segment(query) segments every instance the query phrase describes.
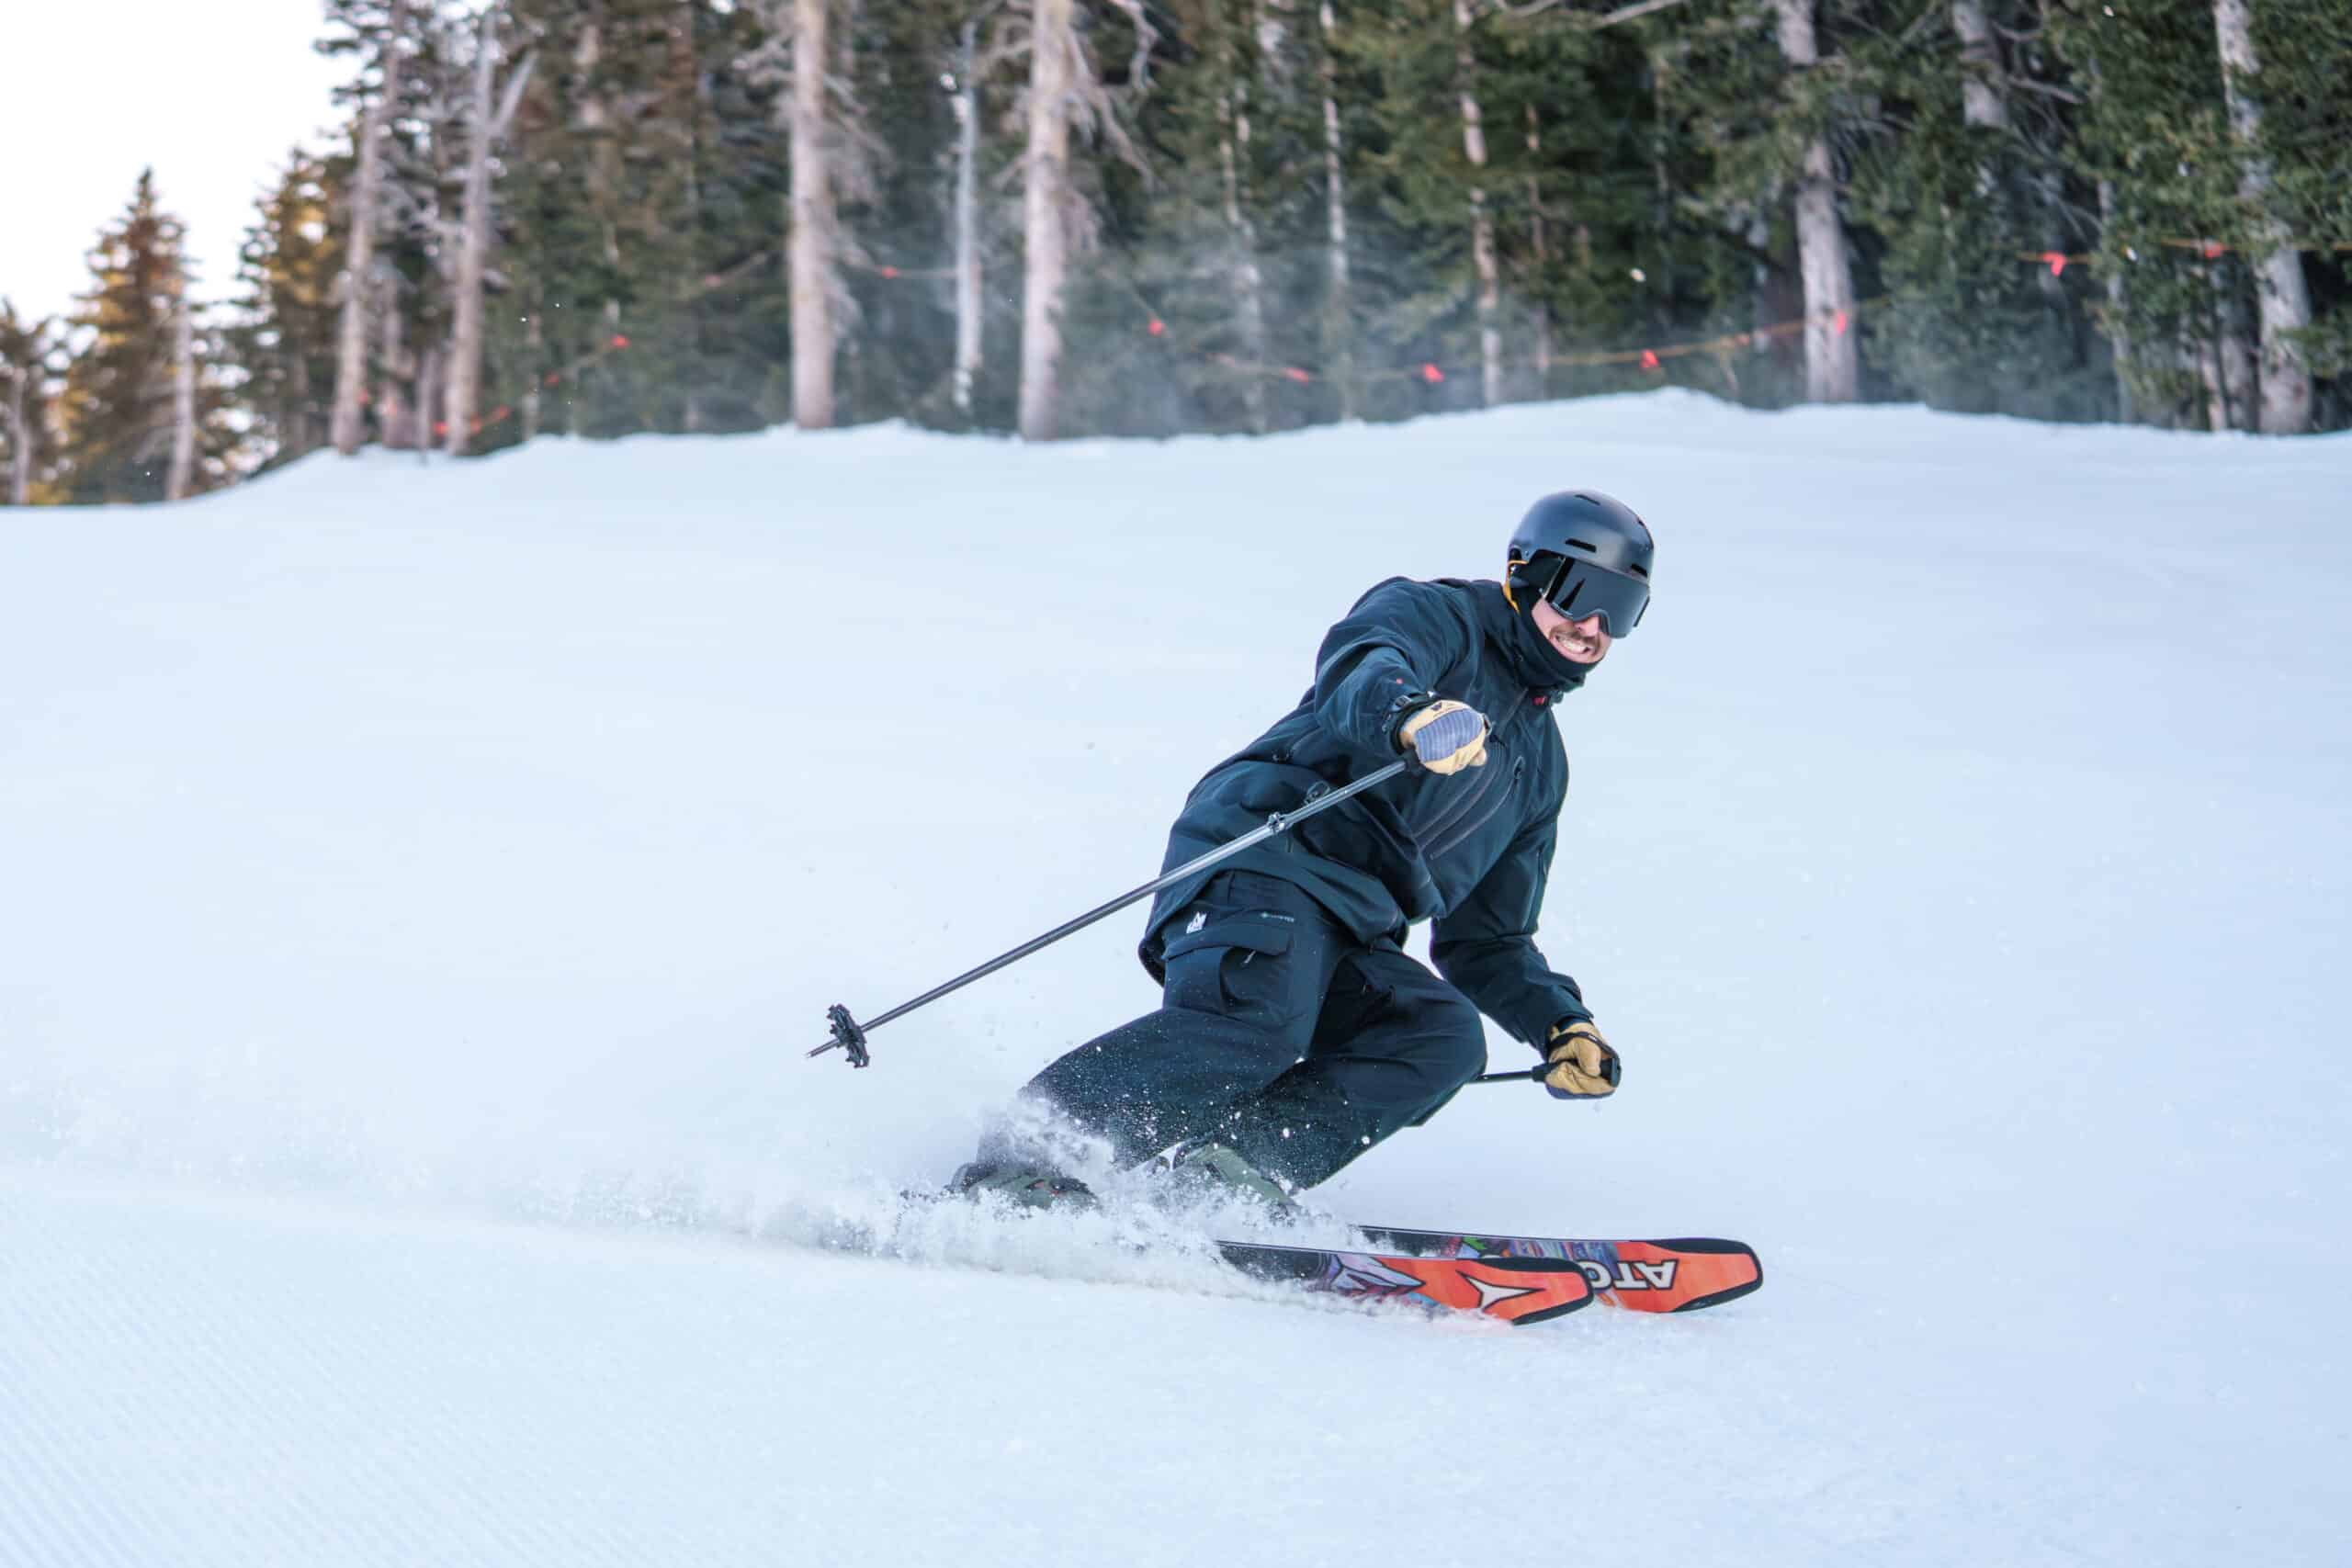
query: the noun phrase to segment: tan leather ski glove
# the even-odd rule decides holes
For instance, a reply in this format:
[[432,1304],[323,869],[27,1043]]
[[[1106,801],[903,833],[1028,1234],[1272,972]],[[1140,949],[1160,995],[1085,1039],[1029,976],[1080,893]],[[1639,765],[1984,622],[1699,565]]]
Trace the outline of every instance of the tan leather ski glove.
[[1443,776],[1485,764],[1487,722],[1476,710],[1458,701],[1441,699],[1414,711],[1396,729],[1399,748],[1412,751],[1423,768]]
[[1548,1090],[1556,1098],[1587,1099],[1605,1097],[1614,1092],[1620,1078],[1620,1065],[1615,1052],[1589,1020],[1564,1021],[1552,1028],[1547,1040],[1547,1057],[1550,1066],[1544,1079]]

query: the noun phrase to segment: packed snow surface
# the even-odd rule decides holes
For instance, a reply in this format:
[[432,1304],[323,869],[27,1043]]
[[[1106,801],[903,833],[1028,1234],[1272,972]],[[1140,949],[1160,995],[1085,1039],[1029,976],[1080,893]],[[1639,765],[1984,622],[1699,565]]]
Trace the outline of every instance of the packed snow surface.
[[[2347,1443],[2344,964],[2352,948],[2352,446],[2061,428],[1881,409],[1758,414],[1665,393],[1276,438],[1035,447],[893,429],[534,446],[468,466],[326,457],[195,505],[0,517],[0,1564],[1320,1563],[1524,1556],[1702,1563],[2194,1563],[2338,1561]],[[876,1034],[871,1070],[803,1059],[836,1000],[869,1016],[1148,876],[1189,784],[1296,698],[1324,626],[1384,576],[1491,575],[1527,502],[1573,484],[1632,500],[1661,538],[1657,604],[1560,716],[1576,767],[1542,938],[1626,1057],[1618,1097],[1573,1107],[1513,1085],[1473,1089],[1314,1195],[1331,1213],[1396,1224],[1747,1238],[1767,1259],[1764,1292],[1711,1314],[1651,1319],[1599,1309],[1520,1333],[1277,1298],[1177,1247],[1128,1250],[1147,1215],[994,1223],[962,1211],[895,1217],[890,1195],[944,1177],[989,1111],[1049,1056],[1153,1003],[1126,914]],[[901,1224],[911,1264],[804,1246],[840,1219]]]

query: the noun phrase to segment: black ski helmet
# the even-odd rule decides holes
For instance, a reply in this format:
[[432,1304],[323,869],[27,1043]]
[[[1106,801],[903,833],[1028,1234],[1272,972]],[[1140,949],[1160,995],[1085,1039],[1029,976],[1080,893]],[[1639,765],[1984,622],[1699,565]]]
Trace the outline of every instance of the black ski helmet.
[[1647,526],[1629,506],[1600,491],[1576,491],[1547,495],[1536,502],[1516,528],[1510,545],[1506,581],[1514,605],[1527,615],[1539,598],[1572,619],[1600,614],[1611,637],[1623,637],[1638,624],[1648,602],[1655,546]]

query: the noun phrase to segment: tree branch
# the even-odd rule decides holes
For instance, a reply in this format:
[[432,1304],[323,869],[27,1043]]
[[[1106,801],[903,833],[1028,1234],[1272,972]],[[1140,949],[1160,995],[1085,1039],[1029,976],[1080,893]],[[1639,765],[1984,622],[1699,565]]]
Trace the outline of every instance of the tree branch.
[[526,54],[514,69],[491,125],[489,135],[493,143],[504,137],[518,109],[523,92],[533,72],[536,61],[536,51]]

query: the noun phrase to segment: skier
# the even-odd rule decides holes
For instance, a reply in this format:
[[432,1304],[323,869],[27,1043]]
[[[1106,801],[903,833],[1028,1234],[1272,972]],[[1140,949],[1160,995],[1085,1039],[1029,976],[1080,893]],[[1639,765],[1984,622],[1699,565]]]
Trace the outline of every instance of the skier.
[[[1601,1099],[1615,1089],[1619,1066],[1573,979],[1552,969],[1532,942],[1569,775],[1554,709],[1639,621],[1648,599],[1654,545],[1646,525],[1623,502],[1588,490],[1539,499],[1512,535],[1502,581],[1388,579],[1370,590],[1322,641],[1313,686],[1286,717],[1195,785],[1171,831],[1164,865],[1170,870],[1402,755],[1418,763],[1407,773],[1161,891],[1151,909],[1139,957],[1165,991],[1160,1008],[1069,1052],[1037,1074],[1022,1093],[1040,1115],[1006,1119],[952,1185],[1031,1208],[1095,1201],[1039,1127],[1059,1123],[1104,1141],[1121,1168],[1158,1157],[1182,1190],[1241,1193],[1277,1211],[1399,1129],[1422,1123],[1486,1066],[1481,1012],[1545,1055],[1545,1086],[1558,1099]],[[1408,926],[1430,919],[1435,975],[1401,950]]]

